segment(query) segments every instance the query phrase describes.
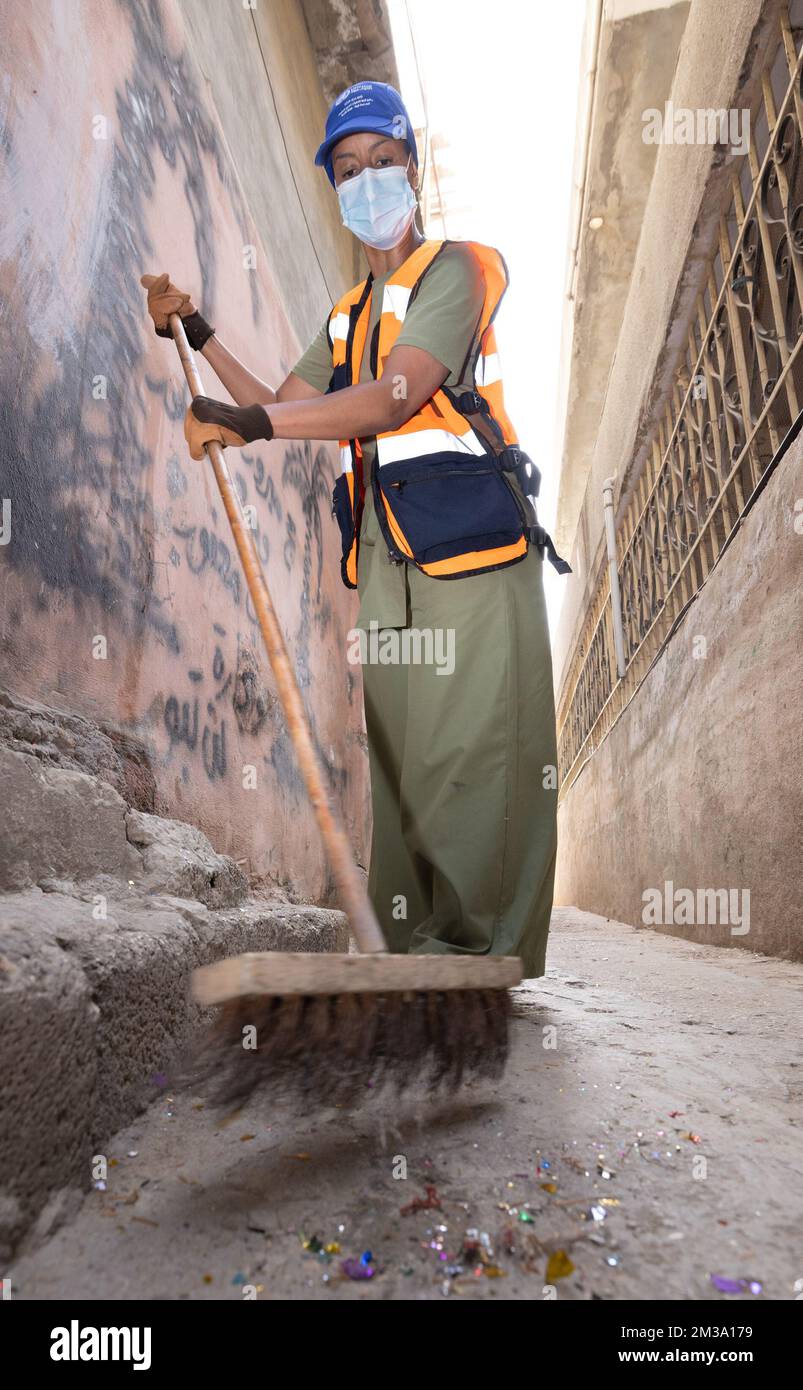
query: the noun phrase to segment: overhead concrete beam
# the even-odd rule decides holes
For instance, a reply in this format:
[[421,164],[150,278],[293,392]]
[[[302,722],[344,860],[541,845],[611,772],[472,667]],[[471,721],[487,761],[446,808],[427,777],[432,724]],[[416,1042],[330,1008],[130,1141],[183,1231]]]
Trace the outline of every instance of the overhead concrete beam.
[[302,0],[302,6],[315,55],[325,99],[330,104],[339,93],[354,82],[367,79],[385,82],[398,87],[398,75],[387,8],[383,0]]
[[577,190],[580,225],[575,266],[570,264],[561,356],[563,438],[555,539],[560,554],[571,554],[593,455],[596,435],[618,338],[658,148],[643,140],[643,112],[650,108],[662,109],[670,91],[689,8],[688,2],[640,4],[629,2],[605,6],[597,53],[587,55],[586,64],[594,63],[596,72],[584,187]]

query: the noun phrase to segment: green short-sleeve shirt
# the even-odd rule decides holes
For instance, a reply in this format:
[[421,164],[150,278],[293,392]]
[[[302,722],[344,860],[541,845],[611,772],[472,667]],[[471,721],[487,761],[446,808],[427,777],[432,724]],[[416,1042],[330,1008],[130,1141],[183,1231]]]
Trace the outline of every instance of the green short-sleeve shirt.
[[[462,379],[467,356],[481,315],[484,299],[484,281],[480,267],[469,247],[456,242],[446,246],[428,270],[403,322],[396,344],[419,347],[430,353],[449,371],[444,383],[455,389],[471,389],[473,381]],[[375,513],[369,481],[376,454],[376,441],[373,435],[362,439],[366,495],[361,529],[358,582],[360,597],[359,627],[367,629],[372,622],[382,627],[402,627],[408,624],[406,565],[391,561]],[[332,362],[326,322],[292,371],[322,393],[327,390],[332,374]],[[366,343],[369,343],[381,310],[382,294],[388,275],[373,281],[371,311]],[[369,353],[364,351],[359,381],[371,381]]]

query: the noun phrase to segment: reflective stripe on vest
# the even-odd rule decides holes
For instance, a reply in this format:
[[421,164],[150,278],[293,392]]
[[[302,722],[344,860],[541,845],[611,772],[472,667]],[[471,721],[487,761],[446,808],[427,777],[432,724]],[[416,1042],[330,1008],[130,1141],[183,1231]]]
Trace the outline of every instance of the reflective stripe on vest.
[[[399,428],[377,434],[373,488],[378,521],[392,556],[409,561],[433,577],[454,578],[508,565],[522,559],[527,550],[526,519],[495,457],[507,446],[516,445],[516,436],[505,409],[493,320],[509,280],[501,254],[477,242],[466,242],[482,271],[486,292],[465,373],[466,380],[474,382],[476,406],[464,413],[454,393],[442,387]],[[380,379],[423,276],[448,241],[426,240],[417,247],[385,284],[374,346],[373,374]],[[359,383],[371,311],[371,276],[338,300],[327,323],[333,363],[331,390]],[[356,587],[358,541],[364,491],[359,440],[340,440],[342,474],[335,487],[334,508],[343,538],[342,576],[348,587]],[[485,428],[475,418],[476,430],[467,415],[479,415]]]

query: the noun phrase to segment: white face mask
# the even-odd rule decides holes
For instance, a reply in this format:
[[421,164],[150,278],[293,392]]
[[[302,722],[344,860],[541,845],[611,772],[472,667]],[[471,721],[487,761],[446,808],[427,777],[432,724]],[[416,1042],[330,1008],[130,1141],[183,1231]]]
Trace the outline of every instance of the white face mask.
[[381,169],[367,168],[354,178],[347,180],[337,189],[343,224],[364,243],[378,250],[389,250],[398,245],[411,225],[416,209],[415,194],[407,178],[407,167],[393,166]]

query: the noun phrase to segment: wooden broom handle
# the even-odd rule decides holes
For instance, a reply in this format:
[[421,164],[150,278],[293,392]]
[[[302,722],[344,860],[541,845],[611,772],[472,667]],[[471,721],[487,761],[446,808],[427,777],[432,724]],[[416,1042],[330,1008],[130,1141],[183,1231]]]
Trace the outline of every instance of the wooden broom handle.
[[[236,546],[259,622],[289,732],[317,821],[328,860],[357,945],[362,953],[387,952],[387,946],[356,866],[348,840],[331,802],[316,752],[299,689],[255,545],[252,531],[247,525],[220,443],[211,441],[205,445],[231,527]],[[192,397],[206,394],[180,316],[174,313],[168,318]]]

